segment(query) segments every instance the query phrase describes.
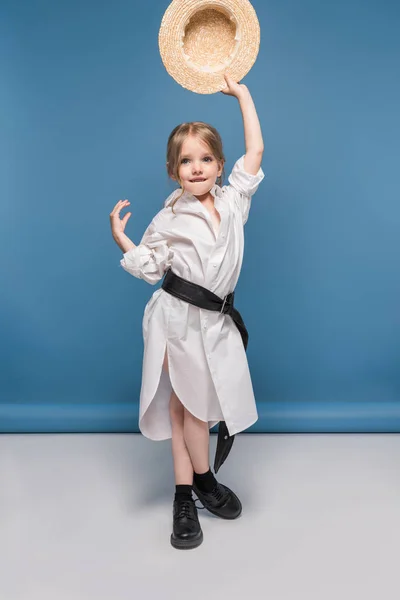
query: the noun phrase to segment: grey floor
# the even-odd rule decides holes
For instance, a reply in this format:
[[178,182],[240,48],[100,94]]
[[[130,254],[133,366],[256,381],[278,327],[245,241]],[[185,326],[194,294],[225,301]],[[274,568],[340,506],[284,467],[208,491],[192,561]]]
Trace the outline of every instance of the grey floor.
[[186,552],[174,550],[170,545],[173,484],[169,442],[153,442],[135,434],[127,435],[0,435],[0,600],[60,600],[191,599],[350,600],[400,600],[399,542],[400,526],[400,435],[242,435],[237,438],[229,460],[220,471],[220,480],[233,487],[242,499],[244,510],[242,518],[226,523],[200,510],[204,541],[198,549]]

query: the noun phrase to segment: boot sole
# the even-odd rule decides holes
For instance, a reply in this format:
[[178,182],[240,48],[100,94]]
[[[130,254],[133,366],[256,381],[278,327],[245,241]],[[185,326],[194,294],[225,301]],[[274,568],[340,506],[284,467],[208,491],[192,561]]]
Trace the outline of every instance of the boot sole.
[[183,550],[196,548],[202,544],[203,540],[203,534],[200,530],[199,536],[193,539],[189,540],[180,540],[179,538],[175,538],[172,533],[171,538],[171,544],[175,549],[179,549]]
[[229,515],[229,516],[222,514],[212,507],[206,504],[201,497],[201,492],[198,491],[195,485],[193,485],[193,490],[197,496],[204,508],[214,515],[225,520],[234,520],[240,517],[242,513],[242,505],[239,499],[233,491],[229,490],[232,495],[236,500],[240,507],[239,511],[233,515]]

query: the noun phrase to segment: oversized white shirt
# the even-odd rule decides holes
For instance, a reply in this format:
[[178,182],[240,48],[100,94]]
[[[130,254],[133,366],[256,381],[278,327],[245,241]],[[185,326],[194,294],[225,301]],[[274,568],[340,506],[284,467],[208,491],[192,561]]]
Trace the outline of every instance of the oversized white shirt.
[[[257,419],[257,412],[247,359],[240,334],[230,316],[198,308],[170,295],[161,288],[155,292],[146,306],[143,319],[144,350],[139,422],[140,431],[149,439],[160,440],[172,437],[168,403],[173,388],[185,408],[198,418],[209,423],[210,427],[224,419],[231,436],[251,426]],[[222,298],[234,290],[241,270],[244,248],[244,225],[247,221],[252,197],[264,177],[262,169],[255,176],[244,171],[244,156],[236,162],[228,179],[229,184],[221,188],[217,184],[211,190],[215,207],[221,218],[219,228],[214,226],[209,212],[195,196],[187,192],[175,203],[173,213],[170,205],[182,190],[175,190],[165,202],[165,206],[154,218],[145,232],[139,245],[124,254],[120,264],[127,272],[152,284],[156,284],[169,268],[183,278],[207,288]],[[166,350],[168,355],[169,376],[162,368]]]

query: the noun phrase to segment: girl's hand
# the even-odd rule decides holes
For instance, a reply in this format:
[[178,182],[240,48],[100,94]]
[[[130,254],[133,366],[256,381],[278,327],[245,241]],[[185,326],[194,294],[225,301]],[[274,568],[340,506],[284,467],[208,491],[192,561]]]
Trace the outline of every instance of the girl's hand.
[[226,83],[226,87],[220,91],[225,94],[239,98],[243,94],[248,92],[248,88],[243,84],[238,83],[233,80],[226,72],[224,76]]
[[127,223],[131,215],[131,212],[126,213],[124,217],[120,220],[120,211],[131,203],[127,200],[120,200],[115,206],[110,215],[110,221],[113,238],[116,239],[122,234],[123,234]]

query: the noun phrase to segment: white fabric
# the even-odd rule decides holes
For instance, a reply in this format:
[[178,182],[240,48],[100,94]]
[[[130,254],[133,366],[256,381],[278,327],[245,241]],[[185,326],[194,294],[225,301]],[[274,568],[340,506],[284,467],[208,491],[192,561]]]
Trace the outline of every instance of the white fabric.
[[[170,295],[161,288],[155,292],[145,308],[143,320],[144,350],[139,422],[140,431],[150,439],[159,440],[171,438],[171,429],[168,406],[172,387],[186,408],[194,415],[211,426],[224,419],[231,436],[251,426],[257,419],[257,410],[246,355],[239,332],[230,316],[198,308]],[[222,298],[235,289],[241,269],[244,247],[243,225],[247,221],[251,200],[264,176],[262,169],[255,176],[244,171],[244,156],[236,162],[228,180],[230,184],[221,188],[217,184],[211,190],[215,207],[221,218],[218,232],[214,227],[209,212],[196,197],[187,192],[176,202],[172,213],[171,204],[182,190],[175,190],[166,201],[163,209],[156,215],[144,234],[140,244],[124,254],[120,264],[129,273],[155,285],[170,266],[177,275],[209,289]],[[166,348],[168,353],[169,377],[162,368]]]

